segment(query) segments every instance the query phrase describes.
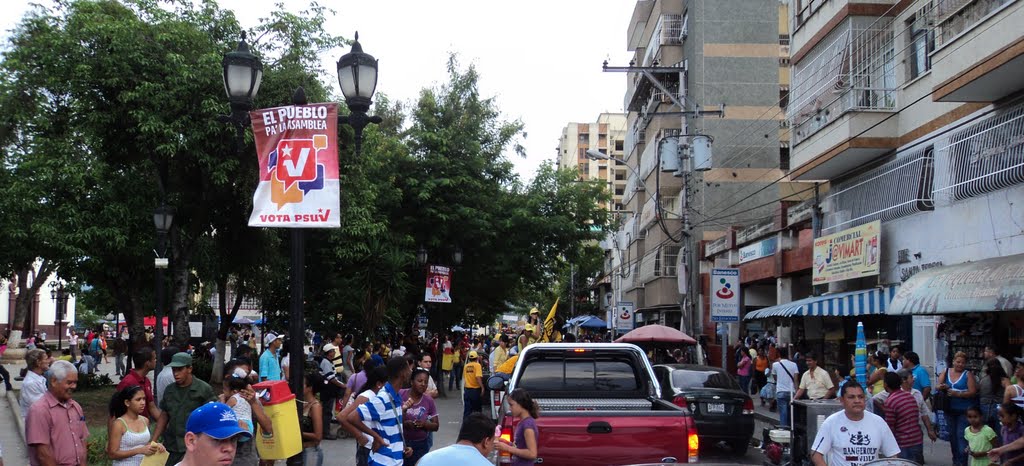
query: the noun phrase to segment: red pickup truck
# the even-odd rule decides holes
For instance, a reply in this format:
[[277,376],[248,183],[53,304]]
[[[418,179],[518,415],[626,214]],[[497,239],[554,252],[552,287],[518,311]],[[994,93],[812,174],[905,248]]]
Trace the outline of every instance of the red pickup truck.
[[[673,404],[661,399],[661,390],[646,356],[640,348],[631,344],[598,343],[568,344],[532,344],[521,353],[511,377],[505,384],[506,393],[517,388],[524,388],[539,405],[541,411],[537,423],[539,434],[537,463],[556,466],[625,465],[645,463],[695,463],[698,459],[698,438],[694,422],[688,413]],[[508,400],[503,400],[500,410],[498,422],[505,440],[511,440],[515,422],[509,411]],[[498,457],[498,463],[511,462],[509,456]],[[488,384],[493,386],[502,383],[493,379]]]

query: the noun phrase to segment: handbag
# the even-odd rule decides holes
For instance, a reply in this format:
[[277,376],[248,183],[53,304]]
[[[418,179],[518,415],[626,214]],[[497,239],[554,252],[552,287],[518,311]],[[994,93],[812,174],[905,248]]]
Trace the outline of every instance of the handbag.
[[951,437],[950,427],[948,423],[944,412],[940,411],[935,411],[935,420],[937,435],[940,440],[945,441],[950,441]]
[[950,398],[947,391],[937,391],[931,395],[932,408],[934,412],[948,412],[951,407]]

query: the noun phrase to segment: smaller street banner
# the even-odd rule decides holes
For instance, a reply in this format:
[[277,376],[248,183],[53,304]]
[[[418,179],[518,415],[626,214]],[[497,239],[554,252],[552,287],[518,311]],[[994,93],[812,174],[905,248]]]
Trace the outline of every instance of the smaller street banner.
[[711,278],[711,321],[716,322],[738,322],[740,317],[740,281],[739,270],[734,268],[727,268],[719,269],[712,269]]
[[618,331],[627,332],[634,329],[634,302],[618,302],[615,308],[616,309],[615,326]]
[[451,281],[451,275],[449,267],[434,265],[429,265],[427,273],[425,299],[426,302],[444,303],[451,303],[450,289]]
[[253,197],[253,211],[249,220],[249,226],[287,228],[340,228],[340,192],[337,133],[338,116],[336,103],[323,103],[298,106],[289,106],[257,110],[250,112],[259,165],[259,183]]
[[813,266],[812,283],[816,285],[850,279],[879,275],[879,252],[881,228],[880,221],[872,222],[815,239],[813,245],[814,262]]

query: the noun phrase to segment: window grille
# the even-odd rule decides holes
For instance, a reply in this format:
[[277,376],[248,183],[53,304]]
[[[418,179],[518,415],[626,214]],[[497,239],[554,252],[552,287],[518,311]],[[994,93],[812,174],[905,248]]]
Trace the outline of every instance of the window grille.
[[1002,114],[971,125],[952,134],[948,145],[940,148],[939,153],[944,160],[943,168],[945,172],[936,178],[936,194],[942,196],[944,200],[961,200],[999,190],[1024,182],[1024,105],[1018,105]]
[[825,234],[831,233],[877,220],[888,221],[923,211],[929,211],[934,209],[932,194],[934,171],[933,149],[929,146],[907,154],[845,182],[837,183],[827,198],[830,204],[829,213],[825,219]]

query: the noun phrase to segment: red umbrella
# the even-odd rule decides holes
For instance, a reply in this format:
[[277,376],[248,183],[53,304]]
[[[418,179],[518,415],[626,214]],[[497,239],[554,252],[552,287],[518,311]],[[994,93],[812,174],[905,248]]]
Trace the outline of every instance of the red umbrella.
[[682,332],[673,328],[661,325],[652,324],[643,326],[635,329],[615,340],[615,342],[624,343],[670,343],[697,344],[696,340]]

